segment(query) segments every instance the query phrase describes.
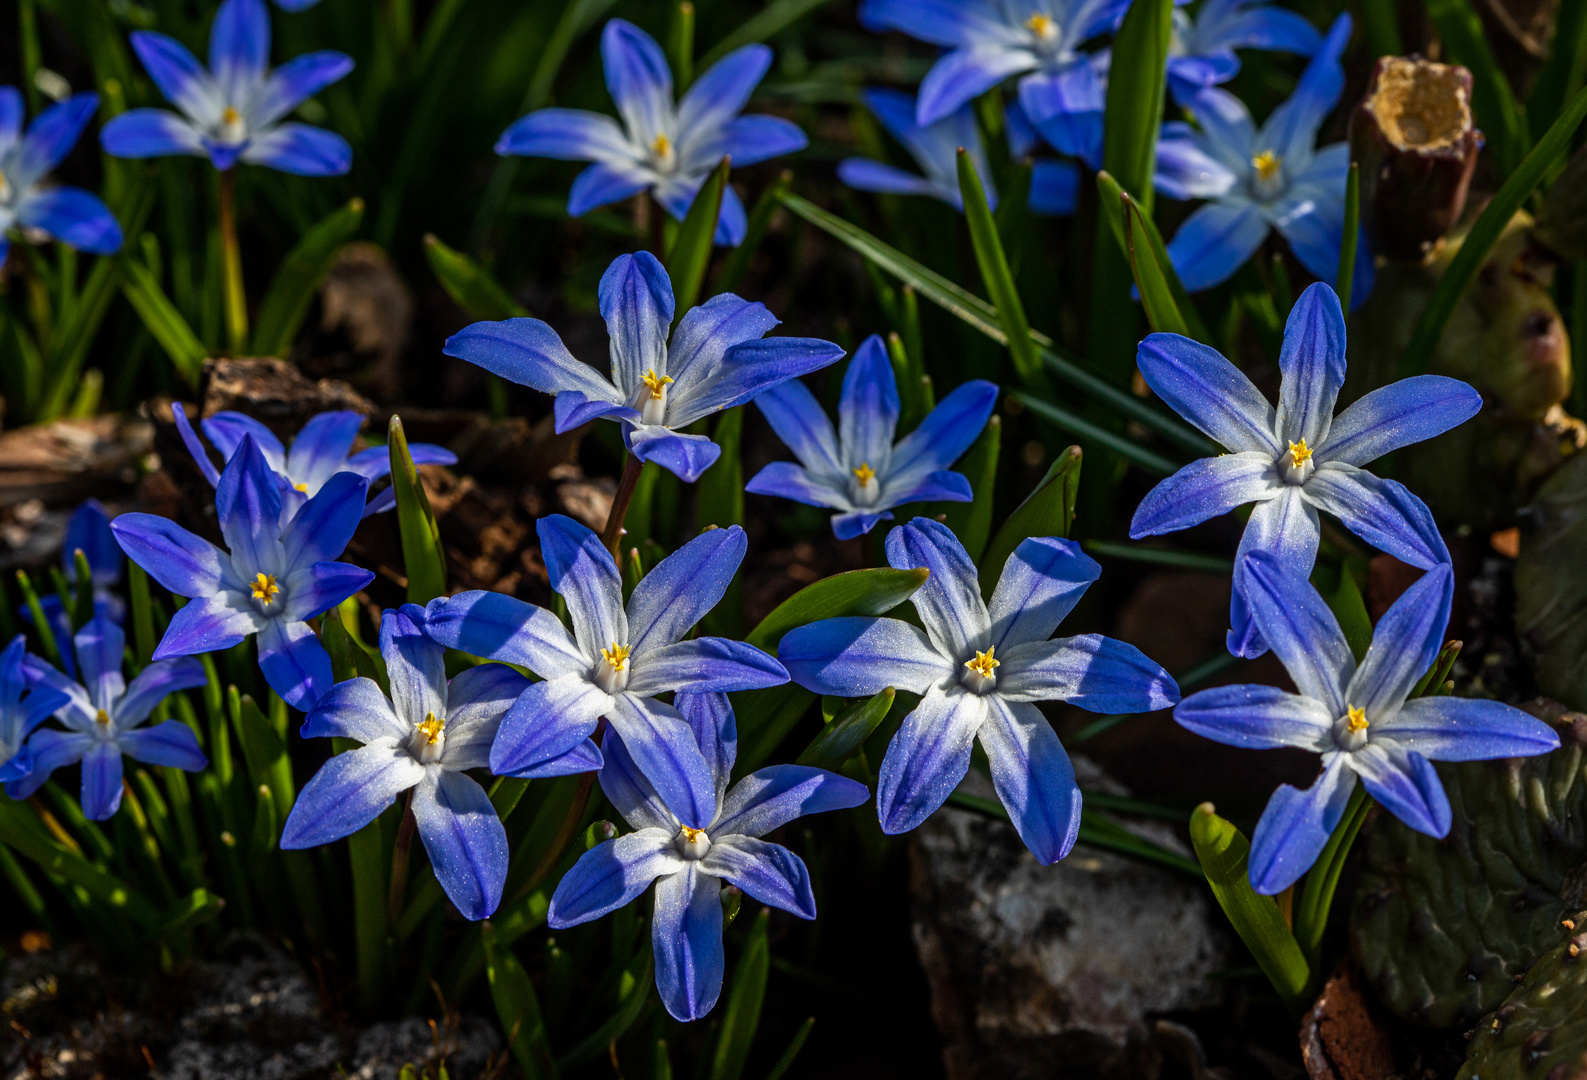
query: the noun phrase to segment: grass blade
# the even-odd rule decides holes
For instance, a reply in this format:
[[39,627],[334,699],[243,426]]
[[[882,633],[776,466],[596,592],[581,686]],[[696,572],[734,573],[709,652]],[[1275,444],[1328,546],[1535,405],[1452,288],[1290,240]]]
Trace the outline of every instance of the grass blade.
[[136,257],[122,255],[122,291],[146,327],[166,352],[179,375],[191,385],[196,386],[208,351],[165,293],[151,271]]
[[445,593],[446,583],[445,557],[434,516],[410,453],[400,417],[394,414],[391,418],[388,431],[392,483],[396,493],[396,506],[407,578],[407,594],[409,602],[421,605]]
[[958,182],[964,205],[965,216],[981,275],[1000,320],[1016,372],[1023,384],[1039,386],[1046,383],[1045,375],[1030,336],[1030,329],[1010,266],[973,159],[963,147],[957,151]]
[[764,41],[780,34],[799,19],[830,2],[830,0],[773,0],[721,40],[698,61],[697,68],[703,72],[714,63],[734,50],[746,45]]
[[276,271],[260,304],[254,334],[253,353],[260,356],[285,356],[311,306],[314,296],[338,252],[357,232],[363,218],[364,201],[355,197],[310,228],[286,256]]
[[1523,125],[1522,110],[1488,42],[1480,19],[1467,0],[1426,0],[1425,10],[1448,54],[1448,61],[1460,64],[1472,70],[1474,82],[1472,104],[1476,120],[1488,142],[1488,148],[1502,175],[1507,177],[1518,167],[1527,148],[1528,137]]
[[1009,556],[1026,539],[1032,537],[1067,537],[1073,523],[1082,463],[1082,452],[1079,446],[1070,446],[1058,456],[1043,478],[1000,527],[980,564],[984,593],[989,598]]
[[1352,161],[1348,172],[1341,247],[1335,290],[1343,305],[1348,311],[1353,285],[1353,275],[1359,238],[1360,202],[1360,180],[1358,163]]
[[1170,475],[1178,470],[1178,464],[1115,433],[1090,422],[1064,408],[1028,394],[1016,391],[1008,395],[1019,401],[1038,417],[1069,433],[1091,441],[1116,453],[1149,472],[1164,476]]
[[731,160],[724,156],[699,190],[666,257],[666,268],[671,279],[675,297],[675,308],[679,319],[696,303],[714,247],[714,239]]
[[726,991],[726,1003],[709,1075],[710,1080],[740,1080],[759,1024],[770,966],[768,935],[769,909],[763,908],[755,922]]

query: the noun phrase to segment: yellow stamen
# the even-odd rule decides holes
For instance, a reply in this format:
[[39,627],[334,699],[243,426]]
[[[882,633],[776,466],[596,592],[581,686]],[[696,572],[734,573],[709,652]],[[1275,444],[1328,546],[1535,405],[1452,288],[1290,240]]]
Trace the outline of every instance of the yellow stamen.
[[239,111],[234,106],[228,106],[223,110],[222,120],[223,124],[231,125],[239,123],[241,119]]
[[630,647],[626,645],[620,645],[613,643],[610,648],[602,648],[601,653],[602,657],[612,668],[615,673],[623,670],[630,654]]
[[860,466],[852,469],[854,475],[862,486],[869,484],[875,478],[875,470],[867,463],[862,463]]
[[658,376],[652,368],[642,377],[642,381],[649,389],[652,400],[662,400],[664,396],[664,386],[675,381],[669,376]]
[[653,150],[656,155],[663,158],[669,155],[671,148],[670,138],[665,134],[658,134],[653,143]]
[[273,601],[275,596],[280,592],[280,588],[276,583],[275,575],[268,575],[264,573],[258,573],[252,585],[252,597],[268,604]]
[[1282,159],[1271,150],[1263,150],[1251,159],[1252,166],[1256,169],[1258,177],[1264,181],[1272,181],[1278,174],[1282,165]]
[[983,652],[978,651],[974,660],[966,661],[965,666],[984,678],[993,678],[993,669],[1000,666],[1000,662],[994,658],[995,646]]
[[681,832],[685,841],[692,844],[705,833],[705,829],[697,829],[686,826],[681,826]]
[[1288,451],[1291,468],[1299,468],[1314,455],[1303,436],[1298,442],[1290,441]]
[[426,720],[417,725],[418,731],[424,734],[429,745],[434,745],[439,741],[444,725],[444,720],[438,719],[432,712],[427,714]]
[[105,709],[98,709],[95,720],[98,724],[108,726],[110,722],[110,718]]
[[1051,36],[1054,31],[1054,20],[1046,14],[1038,13],[1033,15],[1027,20],[1026,25],[1037,37],[1046,38]]
[[308,485],[305,483],[298,483],[294,485],[295,490],[302,493],[307,493],[308,489]]
[[1346,726],[1349,731],[1358,733],[1363,732],[1368,728],[1368,721],[1366,717],[1364,707],[1348,706],[1347,711]]

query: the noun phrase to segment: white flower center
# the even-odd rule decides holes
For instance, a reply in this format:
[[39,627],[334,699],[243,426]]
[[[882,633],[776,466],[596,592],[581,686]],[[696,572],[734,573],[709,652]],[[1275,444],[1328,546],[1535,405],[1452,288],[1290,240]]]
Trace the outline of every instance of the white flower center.
[[994,657],[995,645],[982,652],[978,650],[974,659],[964,662],[965,671],[961,676],[961,683],[968,691],[978,694],[985,694],[994,691],[998,682],[994,670],[1001,664]]
[[8,177],[3,170],[0,170],[0,203],[9,203],[14,193],[13,187]]
[[1038,45],[1050,47],[1058,40],[1060,31],[1057,21],[1047,14],[1037,13],[1030,16],[1024,24],[1034,37]]
[[1282,157],[1270,149],[1264,149],[1251,159],[1253,193],[1262,201],[1270,201],[1278,196],[1287,188]]
[[1333,732],[1336,744],[1343,750],[1352,752],[1360,749],[1369,741],[1368,736],[1369,722],[1363,707],[1348,706],[1345,716],[1336,720]]
[[438,718],[431,711],[424,721],[416,725],[414,732],[410,739],[408,748],[413,757],[422,764],[430,764],[440,761],[445,745],[444,720]]
[[235,145],[245,141],[247,133],[245,124],[239,110],[229,104],[224,110],[216,130],[216,139],[223,144],[230,145]]
[[601,650],[601,659],[596,665],[590,680],[607,694],[615,694],[627,688],[632,667],[629,662],[630,646],[613,643],[608,647]]
[[853,477],[849,484],[849,494],[851,502],[857,507],[863,508],[873,506],[879,498],[880,486],[873,468],[866,462],[851,470]]
[[705,857],[711,847],[711,841],[704,829],[694,829],[687,826],[681,826],[680,831],[674,842],[676,848],[680,855],[687,860],[696,861]]
[[1297,441],[1289,442],[1287,451],[1283,452],[1276,463],[1279,474],[1286,484],[1294,486],[1303,485],[1315,471],[1316,465],[1312,448],[1308,447],[1306,440],[1303,437]]
[[665,425],[668,386],[674,382],[670,376],[660,375],[652,368],[641,377],[642,386],[638,391],[634,405],[641,413],[641,422],[647,425]]
[[657,170],[664,173],[675,171],[678,159],[675,146],[667,134],[661,133],[656,136],[650,147],[653,161]]

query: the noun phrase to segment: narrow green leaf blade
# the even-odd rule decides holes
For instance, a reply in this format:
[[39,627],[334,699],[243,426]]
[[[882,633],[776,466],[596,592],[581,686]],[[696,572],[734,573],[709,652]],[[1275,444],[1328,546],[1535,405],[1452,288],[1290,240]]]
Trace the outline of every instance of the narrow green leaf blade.
[[364,214],[364,201],[355,197],[309,228],[289,252],[276,271],[260,304],[254,331],[253,352],[261,356],[285,356],[312,304],[314,296],[339,250],[356,235]]
[[1463,65],[1472,71],[1474,82],[1472,101],[1475,118],[1487,141],[1489,152],[1499,166],[1501,174],[1508,175],[1520,162],[1525,151],[1526,134],[1523,128],[1522,112],[1513,91],[1488,42],[1480,19],[1467,0],[1426,0],[1425,10],[1447,52],[1449,61]]
[[445,559],[436,522],[409,450],[400,417],[394,414],[391,418],[388,436],[392,481],[396,494],[396,508],[408,581],[407,592],[409,602],[421,605],[444,594],[446,586]]
[[138,259],[125,253],[121,256],[123,293],[150,333],[166,352],[179,375],[190,384],[196,385],[208,351],[164,292],[150,270]]
[[1120,25],[1113,46],[1104,115],[1104,168],[1149,212],[1151,208],[1157,144],[1163,116],[1167,61],[1172,32],[1173,0],[1134,0]]
[[731,161],[724,156],[699,190],[666,258],[666,267],[674,290],[676,318],[681,318],[683,314],[695,305],[714,247],[716,229]]
[[854,703],[839,711],[798,757],[796,764],[806,765],[835,770],[849,758],[881,724],[889,712],[895,697],[895,690],[889,686],[871,697]]
[[972,560],[979,559],[990,535],[993,504],[1001,445],[1002,424],[1000,416],[992,415],[979,436],[957,465],[958,470],[969,479],[972,487],[972,500],[968,502],[953,502],[928,506],[927,516],[944,513],[944,522],[964,546]]
[[1152,331],[1190,336],[1189,328],[1174,299],[1162,267],[1146,238],[1145,222],[1140,207],[1124,194],[1121,198],[1125,225],[1127,257]]
[[726,1000],[721,1029],[713,1056],[709,1080],[740,1080],[759,1024],[770,966],[768,937],[769,909],[763,908],[757,917],[726,993]]
[[1045,377],[1030,335],[1030,329],[1010,266],[973,159],[964,147],[957,151],[958,180],[967,224],[983,281],[999,315],[1013,363],[1020,380],[1028,385],[1044,383]]
[[1082,462],[1082,452],[1079,446],[1071,446],[1059,454],[1043,478],[1000,527],[980,564],[983,590],[989,597],[1009,556],[1026,539],[1033,537],[1067,537],[1073,523]]
[[1360,178],[1359,163],[1351,162],[1347,176],[1345,206],[1340,255],[1337,273],[1335,291],[1344,307],[1348,312],[1353,286],[1353,277],[1359,239],[1360,201]]
[[559,1074],[550,1053],[546,1030],[537,995],[527,973],[508,945],[498,943],[491,922],[481,922],[481,933],[486,959],[486,977],[504,1036],[519,1067],[530,1080],[549,1080]]
[[529,315],[528,311],[515,301],[482,264],[463,253],[447,246],[431,233],[424,237],[425,254],[432,271],[450,297],[474,319],[496,321]]
[[846,616],[874,616],[884,614],[905,601],[924,584],[930,572],[925,569],[900,570],[889,568],[876,568],[839,573],[806,586],[768,614],[744,639],[747,643],[769,651],[774,650],[777,642],[792,629],[822,619]]

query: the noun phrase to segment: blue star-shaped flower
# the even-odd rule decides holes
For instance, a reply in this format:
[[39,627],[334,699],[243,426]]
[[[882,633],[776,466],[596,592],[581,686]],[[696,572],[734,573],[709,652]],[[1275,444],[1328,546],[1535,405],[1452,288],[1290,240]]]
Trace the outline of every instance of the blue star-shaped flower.
[[618,732],[609,733],[604,747],[606,759],[599,775],[602,790],[635,832],[604,842],[583,855],[556,887],[546,919],[555,930],[582,924],[629,904],[655,882],[655,908],[652,931],[656,984],[668,1013],[682,1022],[706,1016],[719,998],[725,967],[721,886],[729,883],[763,903],[809,920],[817,915],[808,869],[796,853],[760,837],[802,816],[861,805],[870,796],[866,786],[811,766],[779,765],[760,769],[727,788],[736,755],[736,722],[725,694],[690,693],[677,696],[677,705],[710,769],[714,793],[701,827],[691,827],[650,784]]
[[7,794],[21,800],[33,794],[55,770],[81,760],[81,807],[88,819],[107,820],[119,807],[123,790],[123,754],[145,763],[198,771],[208,764],[192,730],[180,721],[168,720],[149,728],[142,726],[154,708],[172,692],[204,685],[208,679],[201,662],[188,658],[152,662],[128,684],[121,672],[125,641],[121,627],[104,615],[95,615],[74,638],[77,664],[85,684],[80,684],[33,656],[24,656],[21,663],[32,685],[65,698],[54,714],[66,729],[40,728],[29,737],[26,750],[32,757],[30,773],[7,784]]
[[761,338],[779,322],[764,306],[721,293],[683,315],[668,340],[675,300],[667,272],[650,253],[641,252],[616,258],[599,282],[599,306],[610,332],[610,379],[573,357],[554,330],[541,320],[530,318],[475,323],[447,340],[442,351],[476,364],[512,382],[555,395],[556,431],[563,432],[602,416],[620,422],[628,451],[641,461],[654,460],[687,482],[693,483],[720,456],[720,448],[704,435],[683,433],[682,429],[709,415],[742,404],[771,387],[829,365],[844,355],[842,349],[827,341],[804,338]]
[[[1194,19],[1180,6],[1173,11],[1173,31],[1167,68],[1169,84],[1176,101],[1188,106],[1200,90],[1229,81],[1240,69],[1236,48],[1259,48],[1311,56],[1321,44],[1321,36],[1304,17],[1261,0],[1204,0]],[[1183,5],[1190,0],[1176,0],[1176,5]]]
[[269,68],[271,32],[268,12],[262,0],[224,0],[211,27],[208,71],[181,43],[164,34],[139,30],[131,35],[132,47],[162,95],[180,110],[180,114],[153,108],[136,108],[112,119],[100,133],[104,151],[117,157],[140,158],[183,154],[208,157],[216,169],[228,170],[240,161],[303,176],[342,175],[351,168],[351,148],[342,136],[301,123],[281,121],[300,103],[352,71],[353,60],[341,52],[323,51],[300,55],[272,72]]
[[[1318,510],[1331,513],[1364,541],[1424,570],[1449,561],[1448,552],[1426,505],[1401,484],[1375,476],[1361,467],[1395,449],[1431,438],[1471,418],[1482,406],[1480,394],[1462,381],[1434,375],[1417,376],[1376,389],[1335,417],[1335,402],[1346,375],[1344,316],[1336,295],[1320,282],[1305,290],[1290,313],[1279,362],[1282,379],[1276,411],[1242,372],[1212,348],[1175,334],[1151,333],[1138,348],[1138,367],[1147,384],[1170,407],[1230,452],[1193,462],[1156,486],[1139,505],[1129,529],[1132,539],[1178,531],[1254,501],[1236,558],[1268,550],[1301,573],[1311,573],[1320,540]],[[1245,658],[1260,655],[1267,648],[1252,622],[1237,580],[1231,611],[1230,651]]]
[[1434,568],[1403,594],[1377,623],[1369,649],[1359,667],[1332,611],[1308,581],[1304,568],[1257,551],[1239,562],[1235,574],[1261,632],[1288,671],[1299,694],[1261,685],[1225,685],[1191,695],[1174,710],[1177,723],[1215,741],[1247,748],[1295,747],[1321,753],[1322,773],[1307,791],[1283,784],[1273,794],[1252,837],[1248,876],[1255,891],[1271,896],[1289,887],[1314,863],[1343,814],[1358,776],[1371,796],[1411,828],[1441,839],[1451,828],[1451,808],[1431,760],[1466,761],[1537,755],[1560,746],[1554,729],[1518,709],[1495,701],[1436,696],[1406,700],[1411,690],[1432,665],[1443,643],[1453,591],[1453,573],[1447,565]]
[[814,396],[800,381],[792,380],[759,395],[754,402],[780,439],[794,452],[802,464],[778,462],[766,466],[745,486],[747,492],[775,496],[842,511],[831,519],[833,532],[841,540],[869,533],[879,521],[893,520],[892,507],[929,500],[970,501],[973,496],[968,479],[947,468],[970,447],[987,423],[999,393],[996,384],[976,379],[955,389],[905,438],[894,445],[900,405],[893,368],[880,337],[872,334],[856,352],[845,375],[839,409],[838,433]]
[[229,552],[159,516],[137,513],[119,516],[110,526],[125,554],[174,594],[193,598],[173,616],[153,658],[195,655],[229,648],[258,633],[258,663],[270,687],[292,706],[306,713],[333,682],[329,655],[305,620],[317,617],[368,585],[374,574],[334,559],[343,552],[362,516],[368,483],[361,475],[338,472],[293,516],[283,523],[281,486],[252,436],[246,436],[221,475],[215,498],[219,524]]
[[[804,149],[808,139],[793,122],[766,115],[739,115],[771,63],[772,51],[762,44],[747,45],[730,53],[700,75],[675,105],[671,69],[655,40],[627,20],[612,19],[602,32],[601,49],[607,86],[623,122],[586,110],[551,108],[538,110],[514,122],[497,142],[496,153],[594,162],[576,178],[569,195],[568,212],[573,217],[648,189],[670,216],[683,221],[702,183],[725,155],[734,166],[745,166]],[[724,188],[715,237],[716,244],[738,245],[744,237],[748,222],[742,202],[730,186]]]
[[12,782],[27,776],[33,771],[33,755],[26,745],[27,736],[47,718],[71,700],[63,691],[40,685],[31,680],[25,665],[26,643],[24,636],[19,633],[0,655],[0,782]]
[[45,178],[73,149],[99,103],[95,93],[79,93],[45,110],[23,131],[24,108],[22,94],[13,86],[0,86],[0,261],[4,260],[10,241],[8,233],[14,227],[37,230],[80,250],[102,255],[113,254],[121,248],[124,236],[117,220],[98,196],[74,186],[45,186]]
[[[105,614],[118,624],[124,620],[125,602],[113,590],[121,579],[123,555],[112,533],[108,516],[97,499],[89,498],[81,504],[68,521],[62,546],[61,563],[65,579],[74,586],[77,582],[76,551],[82,550],[89,565],[95,614]],[[39,596],[40,606],[60,648],[61,665],[66,674],[76,677],[76,668],[72,650],[65,645],[73,636],[70,615],[58,593],[52,591]],[[19,609],[22,617],[31,624],[34,615],[27,605]]]

